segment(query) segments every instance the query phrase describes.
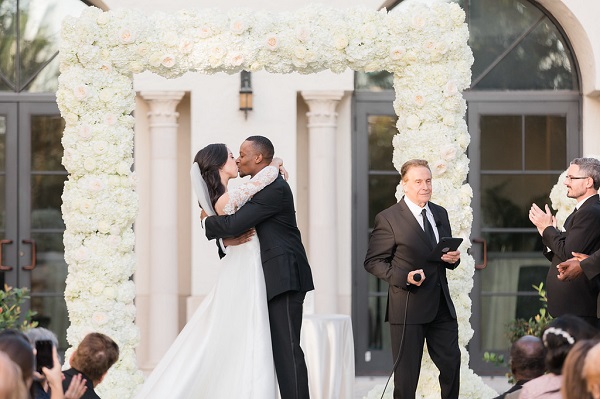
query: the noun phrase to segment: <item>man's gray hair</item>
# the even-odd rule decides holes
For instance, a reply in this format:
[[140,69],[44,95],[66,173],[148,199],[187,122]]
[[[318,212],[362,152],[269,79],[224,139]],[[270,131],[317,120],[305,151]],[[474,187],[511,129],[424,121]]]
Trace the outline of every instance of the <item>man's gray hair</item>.
[[580,172],[587,177],[591,177],[593,180],[594,189],[597,190],[600,188],[600,160],[595,158],[587,157],[582,158],[575,158],[571,163],[572,165],[576,165],[580,167]]

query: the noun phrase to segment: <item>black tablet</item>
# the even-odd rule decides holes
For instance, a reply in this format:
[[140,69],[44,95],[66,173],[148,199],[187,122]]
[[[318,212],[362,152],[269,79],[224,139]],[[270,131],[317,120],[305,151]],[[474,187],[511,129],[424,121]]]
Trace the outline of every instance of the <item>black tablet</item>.
[[456,251],[463,240],[462,238],[446,237],[442,237],[435,248],[432,251],[427,260],[432,261],[440,261],[442,255],[448,252],[452,251]]

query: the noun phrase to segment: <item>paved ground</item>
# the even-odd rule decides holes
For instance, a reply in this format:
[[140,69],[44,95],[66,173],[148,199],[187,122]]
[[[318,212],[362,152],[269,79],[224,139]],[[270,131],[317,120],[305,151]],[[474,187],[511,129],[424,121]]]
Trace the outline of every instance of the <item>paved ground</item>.
[[[355,386],[353,399],[363,399],[372,388],[377,385],[383,385],[386,383],[387,377],[366,377],[360,376],[355,378]],[[510,387],[505,377],[483,377],[484,382],[498,392],[503,392]]]

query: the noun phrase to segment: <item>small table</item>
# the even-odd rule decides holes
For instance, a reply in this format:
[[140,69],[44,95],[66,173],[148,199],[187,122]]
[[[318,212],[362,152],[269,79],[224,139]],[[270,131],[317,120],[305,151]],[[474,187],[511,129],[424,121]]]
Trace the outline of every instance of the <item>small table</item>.
[[304,352],[308,370],[309,388],[311,399],[351,399],[353,394],[353,386],[355,374],[353,334],[350,316],[339,314],[304,314],[301,335],[301,346]]

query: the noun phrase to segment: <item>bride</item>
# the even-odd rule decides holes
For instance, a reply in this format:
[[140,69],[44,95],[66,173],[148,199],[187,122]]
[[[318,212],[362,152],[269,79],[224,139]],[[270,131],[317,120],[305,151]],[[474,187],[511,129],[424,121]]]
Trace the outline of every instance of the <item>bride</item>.
[[[146,381],[136,398],[252,399],[275,399],[278,393],[274,366],[268,315],[265,282],[260,256],[258,237],[251,231],[237,241],[243,244],[226,247],[226,257],[221,259],[218,281]],[[227,181],[238,176],[238,169],[231,151],[223,144],[210,144],[197,153],[191,170],[192,182],[202,209],[210,215],[233,214],[255,194],[275,180],[280,171],[286,176],[281,159],[275,157],[269,166],[235,189],[227,190]]]

